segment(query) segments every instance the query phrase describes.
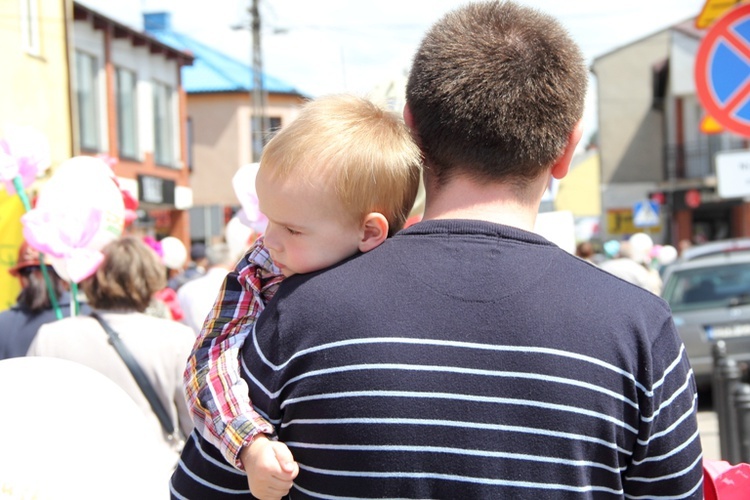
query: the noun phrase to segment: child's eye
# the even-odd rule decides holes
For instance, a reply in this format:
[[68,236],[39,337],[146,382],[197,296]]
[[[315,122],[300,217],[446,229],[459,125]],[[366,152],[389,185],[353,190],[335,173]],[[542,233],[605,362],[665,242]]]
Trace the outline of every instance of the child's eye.
[[301,234],[300,232],[288,227],[285,227],[285,228],[289,233],[291,235],[297,235]]

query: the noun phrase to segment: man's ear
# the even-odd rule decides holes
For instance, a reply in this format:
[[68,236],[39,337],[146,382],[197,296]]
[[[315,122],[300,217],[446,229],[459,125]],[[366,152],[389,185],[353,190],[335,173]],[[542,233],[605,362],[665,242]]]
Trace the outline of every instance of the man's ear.
[[581,139],[583,134],[583,123],[581,119],[575,126],[569,137],[567,144],[562,154],[552,167],[551,173],[554,178],[561,179],[567,175],[574,154],[577,146]]
[[359,250],[364,253],[380,245],[387,238],[389,229],[389,223],[382,213],[373,212],[366,215],[362,225],[362,232],[361,239],[359,243]]

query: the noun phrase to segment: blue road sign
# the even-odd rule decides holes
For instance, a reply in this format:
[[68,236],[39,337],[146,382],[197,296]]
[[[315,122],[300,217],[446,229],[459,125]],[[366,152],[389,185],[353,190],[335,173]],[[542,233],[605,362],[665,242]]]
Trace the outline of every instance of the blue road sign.
[[633,214],[633,224],[637,227],[649,227],[658,226],[660,223],[660,205],[654,201],[647,200],[645,201],[634,203]]

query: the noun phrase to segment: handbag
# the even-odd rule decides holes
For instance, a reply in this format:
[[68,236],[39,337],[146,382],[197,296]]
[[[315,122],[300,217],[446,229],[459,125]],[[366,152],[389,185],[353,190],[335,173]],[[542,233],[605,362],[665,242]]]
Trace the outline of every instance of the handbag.
[[108,335],[110,343],[115,349],[129,370],[144,395],[147,399],[154,413],[157,417],[168,440],[173,449],[180,451],[185,441],[185,439],[180,429],[176,429],[166,409],[159,398],[155,390],[140,365],[121,339],[117,332],[96,312],[91,312],[90,316],[97,320]]

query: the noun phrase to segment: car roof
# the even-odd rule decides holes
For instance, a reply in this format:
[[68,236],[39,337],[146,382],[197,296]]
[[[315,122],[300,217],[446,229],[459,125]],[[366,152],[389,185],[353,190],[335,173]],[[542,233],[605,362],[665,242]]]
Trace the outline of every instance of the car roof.
[[688,261],[713,255],[734,252],[750,251],[750,238],[744,237],[709,242],[684,249],[678,261]]
[[735,252],[719,253],[705,256],[687,261],[676,262],[669,268],[674,269],[689,269],[718,266],[730,263],[750,262],[750,251],[743,251],[741,252]]
[[707,268],[730,264],[745,263],[750,263],[750,251],[742,251],[738,252],[729,252],[703,256],[704,257],[686,261],[677,261],[670,265],[664,270],[663,281],[665,285],[672,275],[677,272],[688,270]]

